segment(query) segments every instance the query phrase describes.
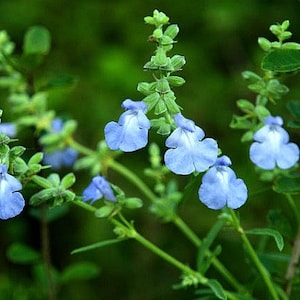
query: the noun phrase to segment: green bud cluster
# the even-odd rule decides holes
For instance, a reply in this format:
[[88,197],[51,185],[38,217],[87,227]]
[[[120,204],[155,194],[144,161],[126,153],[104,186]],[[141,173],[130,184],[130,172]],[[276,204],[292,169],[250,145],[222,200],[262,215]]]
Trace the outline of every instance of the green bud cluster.
[[40,152],[35,153],[27,162],[21,157],[25,153],[26,148],[22,146],[10,146],[10,143],[17,141],[10,138],[4,134],[0,134],[0,163],[9,166],[11,174],[13,174],[17,177],[23,182],[29,181],[31,177],[38,173],[44,168],[41,163],[44,155]]
[[269,29],[272,33],[273,34],[277,37],[278,41],[276,41],[272,42],[267,39],[263,37],[259,37],[258,39],[258,43],[261,48],[265,51],[267,52],[273,49],[291,49],[300,50],[300,45],[299,43],[291,42],[283,42],[286,40],[290,38],[291,38],[292,34],[291,32],[287,30],[290,24],[289,20],[285,20],[282,24],[271,25]]
[[61,205],[66,202],[74,200],[76,195],[68,189],[75,183],[75,175],[72,173],[68,173],[61,180],[59,174],[53,173],[46,178],[36,175],[32,178],[34,182],[44,189],[34,194],[30,199],[30,204],[34,206],[40,205],[42,203],[46,203],[52,207]]
[[230,128],[246,130],[241,139],[243,141],[252,141],[253,133],[256,131],[262,126],[265,118],[271,114],[267,107],[270,102],[274,104],[278,101],[282,99],[283,96],[289,92],[288,87],[280,82],[280,75],[283,75],[283,72],[280,73],[272,71],[272,68],[265,67],[270,64],[268,56],[282,51],[282,60],[284,55],[290,55],[290,53],[285,54],[285,51],[294,51],[298,52],[300,48],[300,44],[296,43],[285,42],[285,40],[290,38],[292,34],[287,30],[289,26],[289,21],[284,21],[283,23],[270,26],[270,31],[277,37],[278,41],[272,42],[262,36],[258,40],[259,46],[268,54],[263,58],[262,69],[265,73],[261,76],[251,71],[244,71],[242,74],[243,78],[248,82],[248,89],[256,94],[256,97],[254,102],[244,99],[238,99],[237,104],[238,108],[243,112],[243,116],[234,115],[230,125]]
[[140,82],[138,85],[137,90],[146,96],[143,100],[148,106],[148,112],[153,110],[155,116],[152,120],[152,126],[156,128],[158,133],[162,135],[168,135],[172,129],[173,123],[172,116],[180,111],[180,108],[176,102],[176,97],[172,89],[172,87],[182,86],[186,81],[181,77],[173,75],[174,72],[180,71],[186,62],[184,56],[178,55],[168,56],[168,52],[173,49],[174,44],[176,43],[175,39],[179,31],[179,27],[174,24],[168,25],[164,30],[164,26],[168,24],[169,18],[163,13],[154,9],[153,16],[149,16],[144,19],[146,23],[155,26],[152,35],[149,36],[149,41],[156,43],[156,52],[144,66],[144,69],[151,72],[155,80],[154,82]]

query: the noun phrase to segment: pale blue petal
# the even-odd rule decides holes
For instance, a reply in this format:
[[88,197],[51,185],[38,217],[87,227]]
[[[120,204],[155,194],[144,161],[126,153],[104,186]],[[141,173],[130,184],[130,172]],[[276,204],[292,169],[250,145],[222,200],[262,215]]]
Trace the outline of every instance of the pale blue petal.
[[18,192],[10,192],[6,193],[3,195],[1,190],[0,193],[0,219],[7,219],[12,218],[20,214],[25,206],[25,202],[23,196]]
[[165,143],[166,147],[171,148],[176,148],[181,146],[185,146],[185,142],[182,137],[186,133],[180,128],[176,128],[166,140]]
[[103,197],[103,195],[100,190],[96,187],[96,185],[92,182],[83,192],[83,201],[87,201],[91,200],[91,204],[92,203],[97,200]]
[[270,150],[270,145],[269,148],[267,143],[262,143],[254,142],[250,147],[250,159],[254,164],[263,169],[267,170],[271,170],[275,168],[276,166],[276,162],[275,158],[273,154]]
[[216,167],[213,167],[207,171],[204,175],[202,179],[202,183],[198,192],[200,201],[208,207],[208,208],[217,210],[220,209],[224,208],[226,206],[227,198],[227,194],[223,192],[225,191],[223,187],[220,183],[219,177],[217,175],[218,172]]
[[179,147],[174,149],[170,149],[165,152],[164,159],[166,165],[168,169],[172,171],[173,173],[181,175],[187,175],[193,173],[195,170],[195,166],[194,164],[192,155],[185,150],[187,149],[183,147]]
[[281,148],[281,153],[285,154],[283,155],[278,155],[276,161],[279,168],[283,169],[287,169],[295,165],[299,159],[299,147],[294,143],[289,143],[285,145],[282,145]]
[[1,123],[0,126],[0,133],[7,135],[9,137],[15,137],[17,133],[17,129],[15,124],[11,123]]
[[23,197],[18,191],[22,189],[21,183],[15,178],[11,175],[7,173],[7,166],[1,164],[0,167],[0,219],[6,219],[14,217],[20,213],[23,209],[25,205],[25,202]]
[[49,153],[45,153],[43,160],[44,164],[49,165],[54,169],[57,170],[63,167],[68,167],[72,166],[76,159],[78,155],[77,151],[71,148],[67,148],[63,150],[59,150]]
[[230,183],[229,187],[229,191],[227,201],[227,205],[229,208],[236,209],[240,207],[247,201],[248,193],[247,188],[243,180],[242,179],[238,179],[234,178]]
[[121,126],[117,123],[112,121],[106,125],[104,129],[105,139],[108,146],[111,150],[118,150],[120,146],[121,141],[123,140],[123,135],[122,137],[123,131],[123,130]]
[[111,201],[116,201],[116,198],[109,184],[104,177],[98,175],[93,178],[91,183],[89,185],[83,192],[83,201],[93,200],[91,202],[91,203],[103,197]]
[[216,162],[218,151],[218,147],[217,143],[214,139],[210,138],[206,138],[200,142],[198,142],[192,150],[191,155],[192,155],[193,163],[195,167],[195,171],[202,172],[206,170]]

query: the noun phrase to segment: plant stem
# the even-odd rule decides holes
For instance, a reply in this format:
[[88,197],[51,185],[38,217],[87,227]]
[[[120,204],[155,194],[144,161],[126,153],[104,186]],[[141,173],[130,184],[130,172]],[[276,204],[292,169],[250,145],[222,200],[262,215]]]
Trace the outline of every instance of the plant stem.
[[290,194],[286,194],[287,199],[292,211],[294,213],[298,228],[298,232],[297,233],[294,241],[290,260],[286,271],[285,278],[287,281],[286,289],[285,290],[287,295],[290,296],[292,291],[293,279],[295,276],[299,262],[300,250],[300,217],[298,209],[293,198]]
[[86,147],[76,141],[72,138],[70,138],[69,140],[68,138],[68,143],[70,147],[71,147],[75,150],[76,150],[80,153],[86,155],[94,155],[95,153],[94,151],[89,148]]
[[56,298],[56,289],[51,270],[52,267],[51,262],[50,251],[49,234],[49,230],[47,221],[46,216],[46,205],[44,204],[40,206],[41,216],[41,237],[42,255],[44,264],[47,283],[48,291],[48,299],[51,300],[55,300]]
[[[245,291],[245,288],[237,281],[226,267],[221,263],[217,257],[213,257],[212,260],[212,264],[227,281],[229,283],[238,291]],[[186,237],[188,237],[191,242],[198,248],[201,246],[202,242],[199,238],[183,220],[177,214],[176,217],[173,219],[173,223],[183,232]],[[212,253],[208,250],[207,253],[209,255]]]
[[257,255],[244,231],[242,227],[240,226],[239,221],[234,211],[230,209],[230,212],[235,226],[237,230],[240,235],[246,249],[249,255],[257,269],[265,284],[268,289],[270,294],[274,300],[279,300],[279,297],[276,291],[269,274],[268,272],[262,264]]
[[108,167],[109,167],[120,174],[126,178],[136,186],[148,199],[152,201],[156,200],[157,197],[147,185],[133,172],[121,164],[111,159],[108,163]]

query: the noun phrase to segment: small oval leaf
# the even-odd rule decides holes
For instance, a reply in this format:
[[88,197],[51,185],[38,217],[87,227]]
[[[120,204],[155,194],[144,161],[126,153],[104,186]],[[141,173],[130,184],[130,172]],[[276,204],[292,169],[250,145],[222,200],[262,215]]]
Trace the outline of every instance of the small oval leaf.
[[262,67],[264,70],[268,70],[276,72],[291,72],[300,69],[300,51],[295,49],[278,49],[271,52],[270,52],[263,58],[262,63]]

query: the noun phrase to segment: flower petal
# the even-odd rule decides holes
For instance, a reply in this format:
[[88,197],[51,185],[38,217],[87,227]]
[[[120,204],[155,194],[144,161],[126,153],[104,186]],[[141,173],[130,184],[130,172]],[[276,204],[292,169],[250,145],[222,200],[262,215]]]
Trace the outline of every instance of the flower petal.
[[122,134],[122,128],[118,123],[111,121],[106,125],[104,129],[105,139],[108,146],[111,150],[117,150],[119,149],[121,140],[123,139]]
[[299,147],[294,143],[289,143],[285,145],[282,145],[281,150],[282,153],[284,153],[284,155],[279,155],[277,158],[277,164],[279,168],[283,169],[287,169],[295,165],[299,159]]
[[173,173],[181,175],[187,175],[192,173],[195,171],[195,167],[192,155],[191,154],[187,152],[185,147],[179,147],[174,149],[170,149],[165,152],[164,159],[166,165],[168,169],[172,171]]
[[270,149],[271,148],[266,146],[266,143],[262,143],[254,142],[250,147],[250,159],[254,164],[263,169],[267,170],[271,170],[275,168],[276,167],[276,163],[275,158],[271,152],[269,151]]
[[198,192],[200,201],[205,204],[208,208],[217,210],[220,209],[224,208],[226,205],[227,200],[227,196],[224,192],[224,190],[219,178],[217,175],[217,171],[218,172],[216,167],[213,167],[207,171],[204,175],[202,179],[202,183]]
[[23,196],[18,192],[6,192],[4,195],[1,190],[0,199],[0,219],[7,219],[12,218],[20,214],[23,209],[25,205],[25,202]]

